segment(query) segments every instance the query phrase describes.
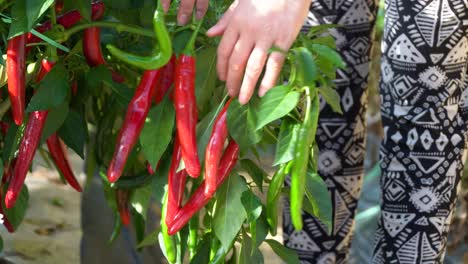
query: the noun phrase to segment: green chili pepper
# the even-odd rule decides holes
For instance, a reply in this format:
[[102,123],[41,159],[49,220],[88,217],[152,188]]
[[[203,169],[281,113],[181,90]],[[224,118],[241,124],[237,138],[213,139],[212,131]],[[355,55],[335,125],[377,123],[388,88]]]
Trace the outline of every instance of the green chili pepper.
[[166,218],[167,204],[167,190],[166,192],[162,208],[161,225],[161,231],[162,239],[164,244],[165,252],[166,257],[169,263],[175,263],[177,260],[177,255],[176,238],[175,236],[171,236],[168,234],[168,230],[165,219]]
[[296,230],[301,230],[303,226],[302,217],[302,208],[305,191],[307,167],[308,165],[310,153],[310,148],[314,141],[317,128],[319,113],[320,102],[316,91],[314,91],[313,100],[311,97],[309,89],[307,86],[307,107],[304,121],[298,132],[297,142],[295,148],[295,159],[292,167],[290,200],[291,204],[291,217],[293,225]]
[[168,63],[172,55],[172,45],[170,37],[167,29],[165,23],[164,17],[164,13],[162,8],[161,1],[158,1],[158,6],[154,13],[153,20],[153,27],[159,46],[154,48],[151,56],[141,56],[123,51],[119,49],[112,45],[107,45],[107,48],[112,55],[121,60],[129,64],[142,69],[147,70],[154,70],[162,67]]
[[193,216],[189,223],[189,229],[188,248],[191,260],[197,253],[198,235],[198,229],[199,221],[198,214],[197,214]]
[[292,162],[281,165],[279,169],[272,178],[269,187],[267,195],[267,207],[266,209],[267,221],[269,225],[271,235],[276,235],[278,222],[277,220],[278,218],[278,202],[281,192],[282,187],[287,174],[287,167],[292,167]]

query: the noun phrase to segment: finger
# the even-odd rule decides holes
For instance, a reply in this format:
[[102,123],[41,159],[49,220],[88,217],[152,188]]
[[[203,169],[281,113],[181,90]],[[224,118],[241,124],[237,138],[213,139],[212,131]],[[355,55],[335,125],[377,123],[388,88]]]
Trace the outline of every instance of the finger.
[[239,95],[239,102],[242,104],[246,104],[251,98],[256,86],[258,80],[265,65],[268,56],[267,52],[270,45],[266,42],[255,45],[256,46],[250,55],[246,68]]
[[208,0],[197,0],[196,7],[196,19],[198,20],[202,18],[205,14],[208,8],[209,3]]
[[161,0],[162,6],[165,13],[167,13],[170,7],[171,1],[172,0]]
[[234,12],[235,8],[237,5],[237,1],[235,1],[223,15],[219,21],[212,27],[206,32],[207,36],[212,37],[218,36],[223,34],[226,29],[226,28],[229,23]]
[[218,76],[220,80],[225,81],[227,76],[227,66],[232,52],[237,41],[239,36],[237,30],[231,27],[229,27],[226,31],[222,37],[219,45],[217,51],[217,68]]
[[254,46],[254,44],[250,38],[241,36],[235,45],[233,51],[229,60],[227,77],[226,84],[227,90],[231,97],[234,97],[238,95],[247,62]]
[[[271,53],[268,59],[265,72],[263,79],[259,88],[259,96],[261,97],[265,95],[267,91],[275,86],[283,65],[285,59],[285,55],[281,52],[276,51]],[[286,52],[290,48],[290,44],[288,45],[275,45]]]
[[185,1],[181,1],[179,8],[177,20],[179,25],[186,25],[189,20],[193,11],[195,0],[183,0]]

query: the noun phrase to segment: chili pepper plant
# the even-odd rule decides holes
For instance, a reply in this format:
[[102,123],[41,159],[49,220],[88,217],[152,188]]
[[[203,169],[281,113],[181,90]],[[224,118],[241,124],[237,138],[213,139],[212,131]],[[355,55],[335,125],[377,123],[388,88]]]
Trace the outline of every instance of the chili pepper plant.
[[[157,1],[107,0],[100,1],[2,0],[0,4],[0,97],[1,142],[0,146],[1,208],[5,227],[11,232],[20,228],[30,199],[25,181],[35,154],[39,154],[56,167],[64,182],[79,192],[86,187],[86,182],[80,185],[70,167],[67,152],[72,150],[85,161],[87,178],[100,177],[108,204],[115,213],[114,232],[109,235],[109,242],[116,240],[123,225],[134,225],[138,248],[159,244],[169,263],[261,263],[264,259],[258,247],[265,242],[287,263],[299,263],[295,253],[266,235],[276,235],[282,197],[289,199],[291,220],[297,231],[302,229],[302,211],[316,215],[331,232],[331,204],[326,184],[318,175],[318,148],[314,140],[317,128],[320,109],[329,107],[340,113],[340,99],[333,86],[336,71],[345,66],[337,51],[335,41],[329,32],[335,26],[319,26],[302,33],[288,52],[272,47],[271,52],[282,52],[288,57],[277,85],[261,98],[255,96],[247,105],[241,105],[235,97],[230,99],[216,73],[216,51],[219,39],[206,37],[204,32],[220,18],[231,2],[226,0],[211,1],[208,13],[203,20],[180,26],[176,24],[177,0],[166,15]],[[161,224],[156,230],[145,230],[149,207],[152,200],[161,206]]]

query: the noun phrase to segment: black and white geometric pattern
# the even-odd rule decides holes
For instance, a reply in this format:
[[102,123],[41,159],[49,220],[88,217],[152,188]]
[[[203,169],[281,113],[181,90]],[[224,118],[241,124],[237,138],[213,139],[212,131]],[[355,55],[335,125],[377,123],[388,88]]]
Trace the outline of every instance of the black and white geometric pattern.
[[[382,121],[384,129],[384,139],[381,146],[382,192],[382,211],[376,236],[373,262],[410,264],[423,263],[441,263],[445,252],[446,240],[466,154],[465,150],[468,113],[467,65],[468,55],[468,3],[462,0],[386,0],[384,37],[382,45],[381,81],[380,85]],[[288,205],[284,214],[285,245],[297,251],[303,263],[345,263],[352,234],[354,214],[361,189],[365,146],[366,122],[365,118],[372,29],[375,21],[377,7],[374,0],[313,0],[306,27],[326,23],[335,23],[343,26],[331,31],[337,42],[337,46],[348,67],[337,72],[336,82],[344,115],[333,113],[329,107],[322,104],[317,140],[320,149],[319,162],[319,171],[328,186],[334,206],[333,232],[329,236],[320,222],[310,215],[304,217],[304,231],[296,232],[290,223]]]

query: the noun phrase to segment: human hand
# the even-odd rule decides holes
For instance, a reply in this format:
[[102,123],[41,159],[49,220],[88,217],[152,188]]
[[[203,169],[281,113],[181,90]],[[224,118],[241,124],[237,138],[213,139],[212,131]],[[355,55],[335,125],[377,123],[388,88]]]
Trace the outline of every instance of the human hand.
[[239,103],[244,104],[249,101],[264,67],[266,70],[259,89],[259,96],[262,96],[275,85],[282,68],[285,57],[282,52],[273,52],[268,56],[268,50],[274,46],[286,51],[290,48],[296,38],[307,15],[311,0],[272,0],[268,1],[250,0],[236,0],[216,25],[209,29],[207,35],[212,37],[222,35],[221,41],[217,51],[218,56],[217,67],[218,77],[226,83],[227,89],[231,97],[239,96]]
[[[208,0],[181,0],[178,12],[177,20],[180,25],[184,25],[187,24],[192,16],[192,13],[195,5],[196,11],[196,19],[201,19],[205,14],[208,8],[208,4],[209,4]],[[165,12],[169,10],[171,2],[171,0],[161,0],[162,5]]]

